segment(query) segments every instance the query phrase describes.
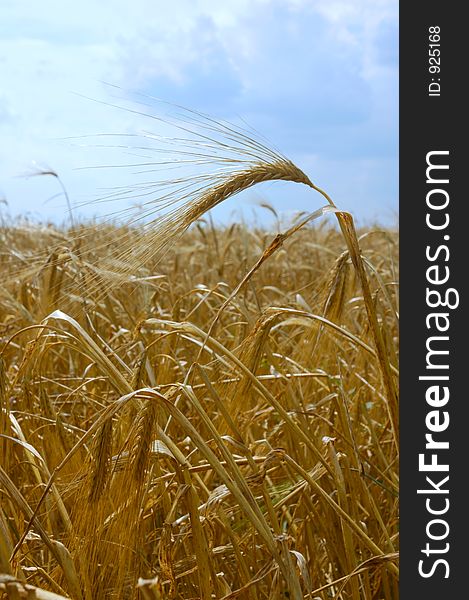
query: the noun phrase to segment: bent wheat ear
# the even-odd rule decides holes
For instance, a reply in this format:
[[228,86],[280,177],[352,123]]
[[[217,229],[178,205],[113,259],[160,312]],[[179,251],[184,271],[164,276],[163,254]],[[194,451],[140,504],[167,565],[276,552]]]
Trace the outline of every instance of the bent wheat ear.
[[254,164],[250,169],[236,173],[226,178],[226,180],[202,195],[198,201],[191,208],[187,215],[188,220],[192,222],[206,212],[226,199],[242,191],[259,183],[268,181],[281,180],[305,184],[311,187],[314,185],[305,174],[289,160],[281,160],[271,163],[262,163]]
[[[270,181],[289,181],[315,187],[305,173],[288,160],[280,155],[274,155],[276,159],[262,158],[254,162],[246,161],[247,167],[238,171],[228,170],[202,178],[207,183],[178,197],[179,185],[173,193],[173,197],[164,196],[164,207],[175,205],[170,211],[146,224],[137,244],[135,242],[135,233],[132,229],[125,232],[115,246],[120,250],[96,271],[94,284],[95,292],[101,289],[109,289],[131,279],[149,261],[158,262],[185,231],[208,211],[229,198],[257,184]],[[156,198],[152,211],[156,211],[160,203]],[[194,185],[195,180],[191,180],[186,186]]]
[[150,238],[155,248],[159,248],[159,244],[164,243],[164,238],[159,240],[160,235],[166,233],[169,242],[187,229],[193,223],[202,217],[205,213],[229,198],[253,186],[263,182],[279,180],[301,183],[309,186],[313,185],[305,174],[289,160],[279,160],[272,163],[260,163],[254,164],[248,169],[226,175],[222,181],[207,190],[192,202],[188,202],[183,208],[169,214],[167,218],[163,217],[161,224],[156,230],[150,232]]

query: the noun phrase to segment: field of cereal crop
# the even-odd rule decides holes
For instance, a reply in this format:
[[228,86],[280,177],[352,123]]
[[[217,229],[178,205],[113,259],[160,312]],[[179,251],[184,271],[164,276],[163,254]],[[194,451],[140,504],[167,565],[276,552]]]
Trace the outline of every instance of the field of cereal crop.
[[[144,222],[77,224],[70,228],[19,221],[1,224],[0,259],[3,283],[0,298],[1,347],[0,588],[6,598],[155,599],[392,599],[398,596],[398,409],[397,405],[398,325],[398,231],[371,227],[356,230],[351,216],[336,209],[331,199],[291,162],[241,133],[218,128],[217,144],[226,139],[231,153],[219,170],[201,174],[158,189],[160,203],[171,205],[169,212],[154,215],[151,196]],[[276,230],[247,225],[214,226],[209,209],[261,181],[287,181],[284,187],[293,206],[296,184],[311,187],[311,212]],[[197,162],[208,147],[194,146],[192,159]]]

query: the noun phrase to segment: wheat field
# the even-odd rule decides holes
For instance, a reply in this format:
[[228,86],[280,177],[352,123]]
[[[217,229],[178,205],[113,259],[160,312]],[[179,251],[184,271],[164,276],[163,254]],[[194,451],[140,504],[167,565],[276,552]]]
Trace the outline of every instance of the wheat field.
[[[144,224],[92,223],[71,228],[18,222],[3,223],[0,233],[3,286],[0,297],[1,336],[0,593],[7,598],[95,600],[110,599],[378,599],[398,598],[398,231],[372,226],[356,231],[352,216],[337,209],[330,198],[291,162],[250,141],[248,158],[239,151],[234,162],[225,161],[223,171],[196,178],[190,192],[183,180],[170,192],[184,201],[165,216],[156,215]],[[215,226],[207,210],[260,181],[284,179],[294,204],[295,183],[310,187],[316,210],[275,231],[246,224]]]

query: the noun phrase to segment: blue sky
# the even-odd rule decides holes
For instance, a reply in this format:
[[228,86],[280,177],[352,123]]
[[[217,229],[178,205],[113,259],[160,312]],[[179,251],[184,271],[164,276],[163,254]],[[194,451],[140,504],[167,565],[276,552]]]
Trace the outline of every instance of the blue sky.
[[[93,137],[74,141],[66,138],[107,133],[137,133],[145,129],[160,133],[158,123],[83,97],[132,107],[127,91],[141,92],[230,120],[242,118],[297,164],[345,210],[350,210],[361,224],[377,220],[383,223],[395,223],[398,207],[398,0],[176,0],[172,2],[157,0],[82,0],[75,2],[2,0],[0,28],[0,197],[9,203],[0,205],[1,211],[61,221],[65,216],[64,198],[52,197],[60,190],[52,177],[17,177],[34,170],[34,162],[58,172],[74,204],[100,197],[104,188],[129,184],[119,169],[79,169],[88,166],[107,164],[116,157],[115,151],[97,146]],[[225,220],[240,208],[246,219],[252,216],[256,203],[268,201],[281,213],[314,209],[323,203],[309,191],[293,184],[275,184],[248,191],[217,209],[216,218]],[[111,211],[107,204],[80,209],[84,216]],[[120,87],[120,91],[105,85],[103,81]]]

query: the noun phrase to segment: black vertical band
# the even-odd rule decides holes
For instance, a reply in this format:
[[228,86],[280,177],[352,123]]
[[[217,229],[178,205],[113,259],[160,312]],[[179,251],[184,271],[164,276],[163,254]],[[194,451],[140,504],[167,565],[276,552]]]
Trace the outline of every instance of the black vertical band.
[[423,597],[427,600],[456,597],[466,587],[468,530],[466,510],[468,502],[469,385],[469,331],[466,297],[469,259],[468,194],[463,183],[467,173],[467,105],[465,95],[467,27],[458,3],[429,0],[423,3],[401,2],[400,7],[400,158],[401,354],[400,430],[401,434],[401,599]]

